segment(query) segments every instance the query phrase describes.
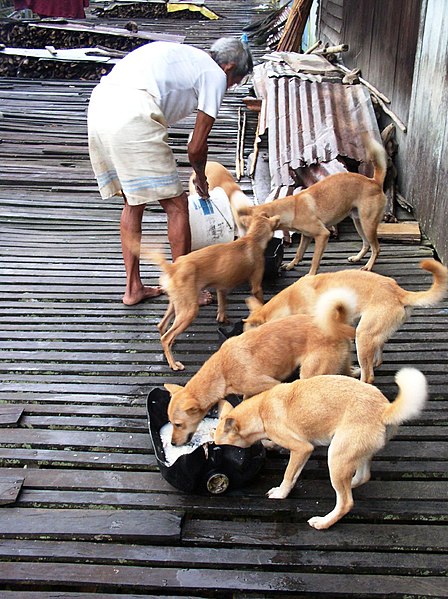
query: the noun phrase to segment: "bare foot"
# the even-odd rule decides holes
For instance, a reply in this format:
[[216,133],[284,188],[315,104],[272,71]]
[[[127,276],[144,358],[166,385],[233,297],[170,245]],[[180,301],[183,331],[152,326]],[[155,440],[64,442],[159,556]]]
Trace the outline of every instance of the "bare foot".
[[122,299],[124,304],[130,306],[135,305],[147,299],[153,298],[158,296],[165,292],[161,286],[153,287],[142,286],[140,290],[132,295],[125,294]]
[[214,300],[214,299],[211,293],[206,289],[202,289],[199,295],[198,302],[199,306],[203,306],[212,304]]

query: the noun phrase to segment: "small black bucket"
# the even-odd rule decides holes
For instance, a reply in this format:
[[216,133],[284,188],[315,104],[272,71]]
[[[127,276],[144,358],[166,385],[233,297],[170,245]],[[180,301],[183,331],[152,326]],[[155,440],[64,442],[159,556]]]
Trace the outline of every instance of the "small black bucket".
[[283,261],[284,253],[284,246],[283,239],[279,238],[273,237],[268,243],[267,247],[265,251],[265,262],[264,279],[272,279],[278,276],[279,274],[280,267]]
[[244,325],[243,320],[239,320],[232,324],[227,326],[223,325],[219,326],[217,330],[218,332],[219,341],[222,343],[229,338],[234,336],[239,335],[244,332]]
[[[206,447],[200,446],[190,453],[182,455],[171,465],[167,465],[163,446],[160,436],[160,430],[168,421],[167,410],[171,395],[165,389],[155,388],[150,391],[147,400],[147,410],[149,431],[153,446],[156,459],[162,476],[174,487],[185,492],[220,494],[228,490],[244,486],[254,478],[264,465],[265,457],[265,449],[260,442],[244,449],[228,445],[216,445],[210,442]],[[213,408],[206,416],[217,417],[217,409]]]

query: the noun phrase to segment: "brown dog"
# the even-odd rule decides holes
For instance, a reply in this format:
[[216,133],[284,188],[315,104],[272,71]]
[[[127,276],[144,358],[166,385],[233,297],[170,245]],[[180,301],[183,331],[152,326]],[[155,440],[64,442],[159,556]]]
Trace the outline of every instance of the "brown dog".
[[352,289],[357,297],[357,316],[362,316],[356,328],[356,344],[358,360],[361,370],[361,380],[368,383],[374,383],[374,368],[382,364],[382,352],[385,343],[401,324],[405,322],[413,307],[421,307],[432,306],[443,299],[447,289],[448,271],[442,264],[432,259],[428,259],[421,262],[420,266],[433,274],[433,284],[427,291],[413,292],[402,289],[394,279],[370,272],[355,270],[347,270],[304,277],[283,290],[264,305],[259,304],[254,298],[248,298],[247,303],[251,312],[249,317],[245,320],[245,329],[257,326],[274,319],[280,318],[293,314],[312,314],[318,296],[330,289],[343,286]]
[[354,328],[349,325],[356,307],[356,298],[353,293],[343,289],[335,289],[322,296],[316,307],[316,316],[298,315],[280,319],[226,340],[218,351],[212,355],[184,387],[166,383],[165,387],[171,395],[168,411],[169,419],[173,426],[172,445],[182,445],[190,440],[199,423],[211,407],[231,393],[239,394],[248,397],[274,386],[285,379],[301,365],[300,376],[306,378],[320,374],[351,374],[351,340],[354,336]]
[[404,368],[398,372],[395,378],[400,391],[394,402],[390,403],[377,388],[348,377],[327,375],[280,385],[242,402],[219,421],[214,437],[215,444],[229,444],[245,448],[260,440],[269,439],[280,446],[290,450],[290,458],[281,485],[270,490],[267,494],[270,499],[283,499],[289,494],[316,445],[328,445],[328,463],[331,481],[336,494],[336,504],[333,510],[324,516],[315,516],[307,521],[315,529],[325,529],[331,526],[351,510],[353,506],[352,488],[367,482],[370,477],[370,463],[373,455],[380,450],[402,422],[419,415],[427,398],[427,386],[425,376],[414,368]]
[[[205,173],[208,183],[210,191],[217,187],[221,187],[228,197],[238,237],[242,237],[246,233],[246,228],[241,221],[239,210],[255,204],[245,195],[238,183],[234,179],[230,171],[221,164],[213,161],[208,161],[206,164]],[[195,173],[192,173],[189,182],[189,193],[193,195],[196,194],[195,183],[194,185]]]
[[[142,257],[160,265],[164,272],[159,280],[169,297],[169,305],[163,318],[158,325],[163,349],[170,367],[174,370],[184,370],[183,364],[174,360],[171,349],[176,337],[192,323],[198,312],[198,295],[204,287],[214,287],[217,291],[218,305],[217,322],[226,322],[226,301],[227,291],[247,281],[250,282],[252,293],[261,304],[263,300],[262,280],[264,272],[264,251],[278,224],[278,217],[269,218],[261,213],[251,222],[248,232],[243,238],[230,242],[208,246],[179,257],[174,263],[167,262],[162,254],[143,248],[141,252]],[[174,315],[174,322],[168,330],[168,324]]]
[[350,215],[363,242],[361,251],[357,255],[347,258],[351,262],[359,262],[371,248],[371,256],[363,270],[371,270],[379,254],[380,249],[377,234],[377,228],[383,217],[387,199],[382,189],[387,168],[386,153],[384,147],[370,137],[366,142],[368,156],[374,165],[373,179],[357,173],[339,173],[331,175],[295,195],[288,196],[260,206],[244,207],[239,210],[240,215],[254,215],[263,210],[269,215],[278,214],[280,218],[279,228],[301,232],[301,239],[295,258],[283,268],[287,270],[294,268],[302,259],[311,239],[315,239],[315,247],[309,274],[313,275],[317,273],[323,253],[326,247],[330,233],[328,227],[335,225]]

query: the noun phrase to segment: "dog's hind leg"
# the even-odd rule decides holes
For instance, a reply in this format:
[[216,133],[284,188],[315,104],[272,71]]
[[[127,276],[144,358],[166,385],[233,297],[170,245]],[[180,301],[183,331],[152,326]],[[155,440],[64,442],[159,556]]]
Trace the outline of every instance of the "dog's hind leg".
[[382,352],[384,345],[388,339],[406,319],[406,311],[401,307],[391,306],[380,313],[375,313],[369,316],[366,314],[362,316],[356,329],[356,346],[358,361],[361,371],[361,381],[372,384],[374,380],[374,367],[380,365],[382,361]]
[[300,263],[311,241],[312,237],[307,236],[302,233],[299,245],[295,256],[292,261],[286,264],[282,264],[281,269],[289,271],[293,269],[296,265]]
[[283,480],[280,486],[272,488],[267,492],[267,496],[271,499],[281,499],[286,498],[294,486],[300,474],[313,451],[314,447],[312,444],[305,441],[293,441],[295,442],[288,447],[290,450],[290,458],[287,467],[285,471]]
[[174,360],[171,349],[176,337],[185,330],[186,330],[196,317],[199,310],[199,306],[196,303],[187,310],[177,312],[175,319],[170,329],[165,334],[161,336],[161,342],[164,353],[170,367],[174,370],[184,370],[184,365],[180,362]]
[[364,484],[369,481],[371,476],[370,469],[371,457],[369,456],[359,462],[358,466],[354,475],[351,482],[351,487],[354,488]]
[[315,275],[318,271],[321,260],[330,236],[330,232],[322,223],[318,234],[314,235],[315,247],[312,259],[310,268],[309,275]]
[[262,280],[264,272],[264,263],[261,268],[257,267],[250,278],[251,292],[254,297],[263,305],[263,295]]
[[368,261],[361,269],[362,270],[371,271],[379,255],[380,251],[380,247],[377,235],[378,222],[373,223],[363,224],[363,229],[368,240],[371,248],[371,255]]
[[358,210],[358,225],[352,215],[356,227],[363,240],[363,248],[366,243],[371,247],[371,255],[366,265],[362,266],[362,270],[371,271],[380,252],[380,247],[377,234],[378,226],[383,217],[385,206],[387,201],[385,196],[381,193],[381,197],[377,199],[376,204],[361,204]]
[[353,256],[350,256],[348,259],[349,262],[354,263],[358,262],[366,255],[370,248],[370,245],[367,238],[365,234],[357,211],[353,211],[350,215],[354,224],[356,230],[362,240],[362,247],[359,253]]
[[217,302],[218,304],[216,320],[220,323],[224,323],[229,322],[226,315],[227,301],[227,289],[216,289],[217,297]]
[[358,362],[361,370],[361,374],[360,378],[361,382],[365,382],[371,384],[374,382],[374,365],[375,347],[374,345],[375,341],[367,331],[357,331],[356,338],[356,343]]
[[[336,494],[336,504],[333,510],[324,516],[314,516],[308,520],[309,525],[317,529],[327,529],[340,519],[352,509],[354,503],[352,494],[351,485],[353,474],[357,469],[356,461],[352,458],[347,459],[346,452],[341,449],[347,443],[338,443],[335,436],[328,451],[328,462],[331,482]],[[335,449],[335,441],[340,448]]]
[[160,333],[160,335],[163,335],[166,331],[170,320],[175,313],[174,305],[172,301],[170,300],[166,311],[162,319],[158,324],[157,327]]

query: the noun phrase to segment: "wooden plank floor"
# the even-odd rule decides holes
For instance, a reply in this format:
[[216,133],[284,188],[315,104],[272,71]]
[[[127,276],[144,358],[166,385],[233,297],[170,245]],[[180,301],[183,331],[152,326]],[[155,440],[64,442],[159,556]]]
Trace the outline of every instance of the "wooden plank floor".
[[[265,468],[250,486],[223,496],[187,495],[171,487],[159,474],[147,430],[145,402],[149,390],[168,381],[184,384],[219,345],[214,306],[201,308],[199,317],[177,343],[175,351],[186,365],[185,372],[170,372],[162,355],[156,325],[167,305],[165,296],[132,308],[121,305],[124,278],[119,239],[120,201],[100,202],[87,157],[85,115],[91,84],[76,82],[0,80],[1,137],[0,210],[1,235],[0,360],[0,596],[14,599],[184,596],[191,597],[448,597],[447,562],[448,361],[447,300],[435,308],[418,309],[385,346],[384,363],[376,372],[376,384],[392,399],[395,395],[394,374],[402,365],[418,366],[428,377],[431,397],[421,418],[401,428],[399,435],[374,459],[371,482],[355,491],[354,510],[328,532],[312,530],[305,521],[312,515],[325,513],[334,503],[323,447],[314,453],[291,496],[282,501],[267,500],[265,492],[280,481],[288,457],[284,454],[270,451]],[[418,267],[420,259],[434,255],[429,242],[415,244],[385,242],[375,271],[395,278],[406,289],[427,289],[432,278]],[[233,168],[238,94],[228,97],[211,139],[211,154]],[[349,221],[341,226],[340,239],[331,241],[322,261],[322,272],[348,267],[346,260],[360,245]],[[167,249],[165,217],[159,210],[146,210],[144,235]],[[184,145],[193,121],[187,119],[172,133],[183,179],[188,177]],[[303,265],[264,287],[268,298],[309,270],[310,252]],[[246,286],[230,294],[229,315],[233,321],[245,315]],[[143,269],[146,282],[157,283],[158,268],[146,264]]]

